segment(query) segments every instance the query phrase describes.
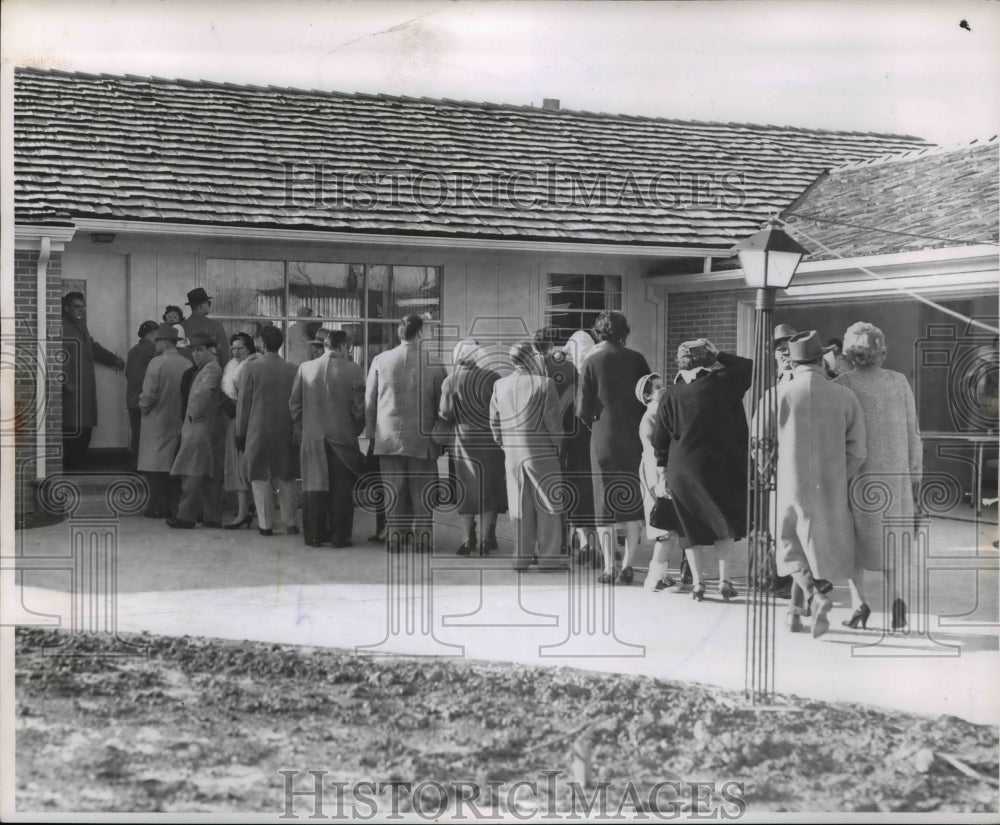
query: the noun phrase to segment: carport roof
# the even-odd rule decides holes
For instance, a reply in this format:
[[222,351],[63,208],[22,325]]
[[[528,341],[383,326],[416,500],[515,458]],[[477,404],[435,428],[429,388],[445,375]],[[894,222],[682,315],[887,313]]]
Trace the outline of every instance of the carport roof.
[[919,137],[746,124],[698,122],[498,104],[224,84],[215,82],[18,69],[15,76],[15,216],[19,224],[60,224],[83,218],[377,234],[663,246],[699,249],[726,247],[757,230],[769,216],[787,207],[824,169],[930,145]]
[[835,257],[821,245],[844,257],[888,254],[957,246],[996,243],[1000,238],[998,219],[1000,212],[1000,153],[996,136],[987,141],[944,149],[927,148],[904,155],[841,166],[820,177],[783,216],[793,229],[800,229],[807,234],[792,233],[809,250],[811,261]]

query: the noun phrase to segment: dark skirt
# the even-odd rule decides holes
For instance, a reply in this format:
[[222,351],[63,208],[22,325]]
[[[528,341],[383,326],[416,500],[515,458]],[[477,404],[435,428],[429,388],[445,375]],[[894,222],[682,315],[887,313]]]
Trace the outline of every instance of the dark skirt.
[[457,513],[464,515],[478,515],[484,512],[503,512],[507,510],[507,495],[505,473],[505,455],[488,434],[476,434],[471,437],[465,435],[459,430],[456,434],[456,440],[450,455],[450,474],[453,478],[458,505]]
[[570,409],[565,422],[567,437],[565,441],[560,460],[563,472],[563,478],[570,488],[572,500],[567,512],[568,522],[574,527],[586,528],[594,525],[593,473],[591,469],[590,446],[590,432]]
[[745,470],[737,461],[726,469],[716,468],[704,471],[704,476],[688,467],[682,470],[676,466],[671,455],[671,461],[667,471],[667,482],[683,528],[682,533],[695,545],[711,545],[718,540],[728,538],[738,540],[744,537],[746,530],[746,489]]

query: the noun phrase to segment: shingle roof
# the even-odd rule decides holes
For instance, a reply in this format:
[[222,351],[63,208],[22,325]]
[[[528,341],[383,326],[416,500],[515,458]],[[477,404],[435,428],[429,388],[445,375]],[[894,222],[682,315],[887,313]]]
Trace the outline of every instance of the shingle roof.
[[[725,246],[756,231],[768,216],[789,204],[824,168],[929,145],[918,137],[741,124],[692,122],[507,105],[245,86],[209,82],[19,69],[15,77],[15,188],[17,220],[22,223],[60,222],[81,217],[379,233],[664,245],[703,248]],[[324,201],[314,196],[321,169]]]
[[[841,166],[817,180],[783,217],[794,228],[799,227],[809,236],[845,257],[904,252],[968,244],[995,243],[1000,240],[998,222],[1000,211],[1000,153],[997,137],[956,148],[919,150],[906,155]],[[810,250],[812,261],[835,257],[799,233],[791,233]]]

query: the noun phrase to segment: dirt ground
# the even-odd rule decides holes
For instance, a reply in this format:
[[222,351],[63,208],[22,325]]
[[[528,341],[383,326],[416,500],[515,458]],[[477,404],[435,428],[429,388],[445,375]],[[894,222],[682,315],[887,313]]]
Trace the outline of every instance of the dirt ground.
[[[457,798],[475,801],[473,811],[566,812],[597,799],[613,815],[666,819],[684,812],[718,809],[727,818],[767,812],[998,812],[998,730],[949,717],[931,719],[846,704],[833,705],[786,697],[784,710],[749,710],[741,694],[656,679],[504,664],[361,658],[337,651],[195,638],[124,636],[134,656],[108,657],[124,648],[106,636],[71,636],[52,631],[18,630],[16,660],[16,802],[18,811],[296,813],[301,820],[317,812],[315,795],[285,796],[314,787],[305,770],[324,771],[323,782],[344,782],[344,808],[329,784],[320,811],[327,816],[376,816],[396,810],[452,811]],[[517,780],[536,781],[539,790],[513,787]],[[356,782],[372,782],[358,795]],[[606,797],[594,796],[605,781]]]

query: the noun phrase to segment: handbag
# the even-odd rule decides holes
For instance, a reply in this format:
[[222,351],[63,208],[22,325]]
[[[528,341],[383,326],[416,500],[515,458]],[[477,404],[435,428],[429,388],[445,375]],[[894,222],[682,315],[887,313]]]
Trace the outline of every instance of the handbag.
[[654,528],[664,530],[679,531],[681,527],[680,521],[673,500],[667,497],[657,497],[651,510],[649,520],[649,525]]

